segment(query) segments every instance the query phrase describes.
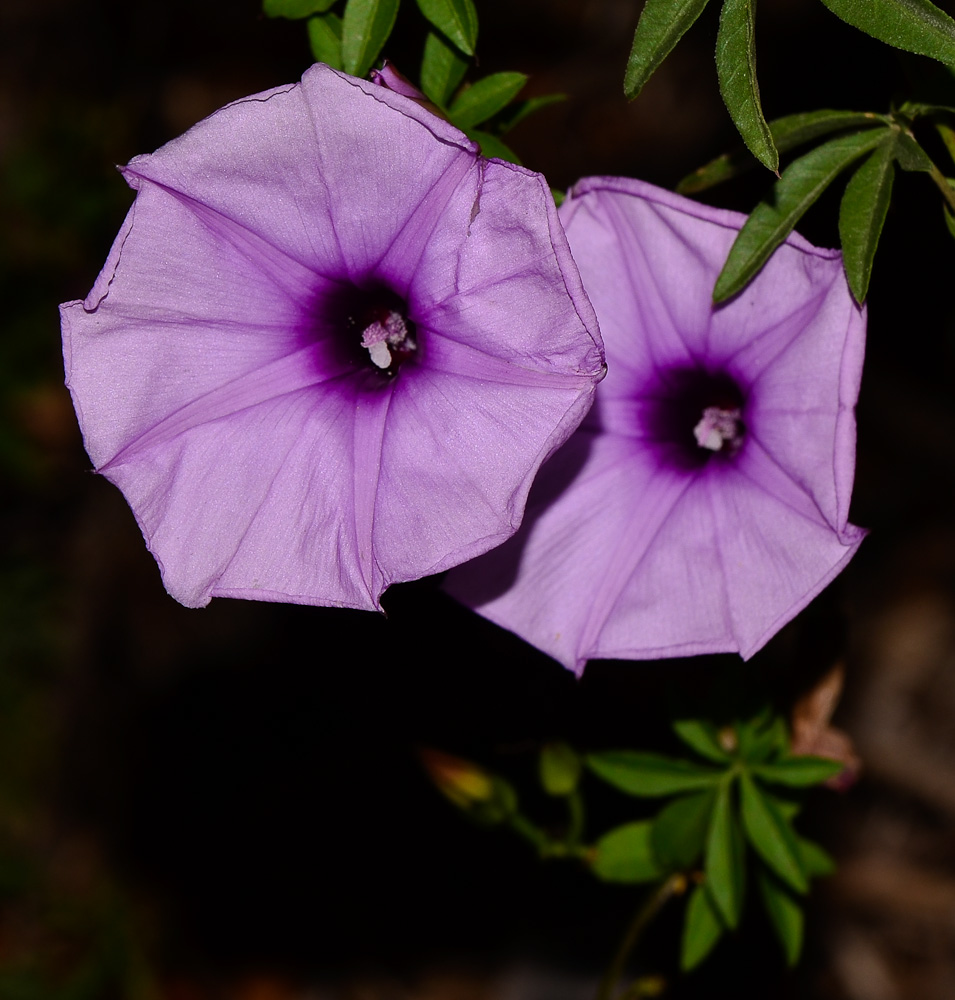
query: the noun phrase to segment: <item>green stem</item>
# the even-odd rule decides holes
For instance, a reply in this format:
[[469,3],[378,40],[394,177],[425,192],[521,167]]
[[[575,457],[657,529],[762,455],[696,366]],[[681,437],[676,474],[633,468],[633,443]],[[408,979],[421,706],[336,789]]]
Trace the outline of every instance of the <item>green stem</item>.
[[953,187],[935,164],[933,162],[931,171],[929,172],[930,176],[941,192],[947,202],[950,209],[955,213],[955,187]]
[[585,821],[583,800],[578,789],[574,789],[566,798],[569,815],[569,825],[566,838],[568,847],[572,849],[578,847],[584,830]]
[[682,894],[686,888],[686,877],[681,873],[676,873],[664,880],[650,895],[638,910],[629,926],[614,958],[601,980],[595,1000],[612,1000],[615,986],[623,973],[631,953],[639,941],[645,929],[660,910],[672,896]]

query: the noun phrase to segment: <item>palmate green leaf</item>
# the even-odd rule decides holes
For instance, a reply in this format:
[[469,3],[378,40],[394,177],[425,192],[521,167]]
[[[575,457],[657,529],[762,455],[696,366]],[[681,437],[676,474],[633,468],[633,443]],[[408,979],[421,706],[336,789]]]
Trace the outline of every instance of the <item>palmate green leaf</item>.
[[706,841],[704,871],[709,892],[727,926],[731,928],[737,927],[742,910],[745,891],[745,846],[742,834],[733,813],[732,788],[730,783],[724,781],[720,786],[714,805]]
[[692,25],[706,6],[707,0],[646,0],[636,30],[625,74],[624,91],[626,97],[631,100],[638,95],[646,82],[683,35]]
[[518,72],[500,72],[482,78],[460,93],[448,109],[449,117],[454,124],[463,129],[474,127],[490,118],[506,106],[524,86],[527,80],[526,75]]
[[539,770],[542,787],[551,796],[565,796],[574,791],[578,784],[582,768],[579,756],[569,745],[563,742],[554,742],[543,746],[540,753]]
[[589,754],[585,759],[586,764],[596,775],[622,791],[635,796],[644,797],[663,796],[713,787],[720,779],[722,771],[691,762],[643,752],[623,750],[601,752]]
[[343,68],[341,39],[342,35],[342,17],[332,12],[312,17],[307,21],[307,29],[312,55],[317,61],[325,63],[331,67],[339,70]]
[[474,56],[478,33],[478,19],[473,0],[416,0],[422,13],[429,22],[466,56]]
[[[769,122],[769,128],[778,152],[783,153],[818,138],[836,132],[890,124],[887,117],[873,113],[866,113],[823,109],[817,111],[786,116]],[[753,156],[742,146],[737,150],[721,155],[698,169],[679,182],[676,191],[685,194],[693,194],[727,180],[755,166]]]
[[[894,177],[895,142],[889,139],[866,158],[855,171],[848,184],[840,205],[839,230],[846,276],[854,298],[861,305],[866,298],[875,254],[889,207]],[[807,784],[815,784],[808,775]]]
[[399,6],[399,0],[347,0],[342,21],[342,57],[344,70],[354,76],[363,77],[368,73],[393,29]]
[[267,17],[283,17],[289,19],[303,19],[314,14],[326,13],[338,0],[263,0],[263,11]]
[[779,784],[791,787],[801,788],[819,784],[841,772],[843,765],[836,761],[826,758],[811,756],[793,756],[782,758],[772,763],[754,765],[751,772],[760,780],[774,784]]
[[481,130],[468,128],[463,130],[468,137],[479,144],[482,155],[488,158],[500,159],[521,166],[521,161],[513,150],[497,136]]
[[468,61],[460,52],[440,35],[434,32],[429,32],[426,38],[420,76],[422,90],[430,100],[440,107],[445,107],[464,77],[468,67]]
[[762,111],[756,74],[755,33],[755,16],[756,0],[724,0],[717,37],[716,60],[720,91],[728,111],[747,147],[761,163],[774,172],[778,172],[779,156],[771,133]]
[[651,834],[652,822],[647,820],[628,823],[611,830],[597,841],[591,868],[597,877],[605,881],[628,883],[645,883],[659,880],[664,874],[653,850]]
[[691,893],[687,907],[684,925],[681,952],[681,969],[685,972],[692,970],[706,958],[718,941],[724,930],[719,914],[704,885],[697,885]]
[[678,798],[666,806],[653,821],[651,835],[653,851],[663,868],[668,871],[681,871],[693,867],[702,855],[716,798],[714,791],[708,791]]
[[744,225],[736,239],[716,283],[713,297],[715,302],[724,301],[741,290],[755,276],[778,245],[789,235],[796,223],[835,178],[853,162],[879,145],[885,138],[885,130],[876,128],[837,137],[814,149],[791,163],[774,186],[772,198],[759,204]]
[[771,796],[764,794],[745,772],[741,777],[741,813],[745,832],[750,844],[771,869],[788,885],[799,893],[805,893],[808,888],[796,835]]
[[730,760],[730,755],[721,745],[719,739],[719,732],[714,724],[704,719],[688,719],[676,719],[672,724],[673,730],[682,741],[704,758],[716,763],[725,764]]
[[783,948],[787,963],[791,967],[797,963],[802,948],[804,925],[804,914],[798,898],[771,872],[760,866],[757,876],[757,881],[765,907],[777,936]]
[[890,45],[917,54],[931,57],[949,65],[955,65],[955,21],[928,0],[822,0],[823,4],[838,17],[852,26]]

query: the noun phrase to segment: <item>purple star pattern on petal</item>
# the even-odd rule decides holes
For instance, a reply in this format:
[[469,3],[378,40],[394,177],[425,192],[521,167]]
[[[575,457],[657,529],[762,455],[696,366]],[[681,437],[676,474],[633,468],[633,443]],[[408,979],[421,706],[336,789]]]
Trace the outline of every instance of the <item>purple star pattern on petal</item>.
[[375,609],[386,586],[442,570],[485,551],[514,533],[539,464],[573,431],[590,405],[604,363],[597,327],[543,177],[481,156],[463,134],[401,94],[316,65],[297,83],[232,103],[153,154],[135,158],[123,171],[137,197],[90,296],[61,308],[67,378],[91,460],[126,495],[171,594],[188,607],[226,596]]
[[838,252],[816,249],[796,234],[790,237],[746,290],[725,305],[712,307],[711,290],[744,216],[703,206],[635,180],[593,177],[577,184],[560,213],[605,340],[609,370],[590,413],[574,436],[542,469],[521,531],[502,547],[452,572],[446,584],[452,594],[490,619],[522,636],[579,674],[590,658],[648,658],[736,651],[748,658],[843,570],[865,534],[847,522],[855,459],[855,407],[861,375],[866,318],[850,296]]

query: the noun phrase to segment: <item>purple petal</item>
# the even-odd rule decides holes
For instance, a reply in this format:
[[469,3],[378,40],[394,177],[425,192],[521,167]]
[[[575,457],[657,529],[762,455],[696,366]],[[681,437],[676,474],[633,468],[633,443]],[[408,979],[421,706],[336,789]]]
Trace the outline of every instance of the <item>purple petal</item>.
[[[750,656],[830,582],[855,552],[865,533],[847,522],[855,455],[854,409],[861,375],[865,319],[850,295],[838,253],[818,250],[793,234],[745,292],[715,310],[710,301],[715,280],[744,217],[705,207],[636,181],[597,177],[578,184],[560,212],[604,335],[610,371],[583,426],[543,469],[520,533],[499,548],[449,574],[449,592],[580,673],[588,658],[645,658],[731,651]],[[700,448],[699,420],[721,418],[728,429]]]
[[231,104],[151,156],[137,157],[124,172],[138,196],[88,300],[61,307],[67,377],[91,459],[128,498],[171,594],[192,607],[226,595],[373,609],[389,583],[414,578],[479,553],[513,533],[521,518],[528,488],[541,462],[572,433],[589,406],[604,363],[595,321],[546,185],[537,174],[483,161],[463,134],[401,95],[317,65],[298,84]]

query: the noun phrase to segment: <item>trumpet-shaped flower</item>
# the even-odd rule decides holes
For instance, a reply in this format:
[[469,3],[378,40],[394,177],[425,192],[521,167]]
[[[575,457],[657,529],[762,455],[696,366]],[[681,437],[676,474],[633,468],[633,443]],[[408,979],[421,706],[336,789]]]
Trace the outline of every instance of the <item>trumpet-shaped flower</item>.
[[375,609],[386,586],[444,569],[489,549],[516,530],[538,465],[574,430],[590,404],[604,364],[596,323],[543,178],[519,167],[483,158],[463,134],[400,93],[316,65],[296,84],[258,94],[225,107],[152,155],[136,157],[122,172],[137,196],[90,296],[61,307],[67,377],[87,448],[96,468],[124,491],[172,596],[191,607],[225,596]]
[[521,531],[501,548],[451,572],[449,592],[495,622],[517,633],[579,673],[589,658],[647,658],[733,651],[749,657],[843,570],[865,533],[847,522],[855,455],[855,417],[864,348],[864,316],[850,295],[838,252],[817,249],[793,234],[742,294],[714,309],[711,290],[744,217],[701,205],[637,181],[596,177],[577,184],[560,213],[604,336],[610,372],[581,428],[542,469]]

